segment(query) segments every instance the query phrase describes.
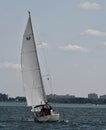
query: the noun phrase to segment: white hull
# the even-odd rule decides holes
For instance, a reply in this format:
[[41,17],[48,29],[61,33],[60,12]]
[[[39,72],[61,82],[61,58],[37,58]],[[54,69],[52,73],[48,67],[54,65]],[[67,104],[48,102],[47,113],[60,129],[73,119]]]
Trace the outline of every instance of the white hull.
[[34,113],[35,117],[36,120],[40,122],[54,122],[59,121],[59,113],[53,113],[50,115],[40,116],[36,116],[36,113]]

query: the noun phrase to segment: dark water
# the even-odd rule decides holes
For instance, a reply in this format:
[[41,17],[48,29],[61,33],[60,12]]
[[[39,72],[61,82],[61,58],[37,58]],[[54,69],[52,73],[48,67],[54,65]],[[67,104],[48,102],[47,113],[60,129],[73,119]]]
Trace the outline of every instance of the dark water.
[[42,123],[34,122],[33,119],[33,115],[30,111],[30,108],[26,108],[24,105],[20,105],[16,104],[18,105],[0,105],[0,130],[106,130],[106,106],[102,106],[86,105],[81,105],[75,104],[77,105],[63,104],[58,104],[54,106],[56,111],[58,111],[60,114],[60,120],[59,122],[51,123]]

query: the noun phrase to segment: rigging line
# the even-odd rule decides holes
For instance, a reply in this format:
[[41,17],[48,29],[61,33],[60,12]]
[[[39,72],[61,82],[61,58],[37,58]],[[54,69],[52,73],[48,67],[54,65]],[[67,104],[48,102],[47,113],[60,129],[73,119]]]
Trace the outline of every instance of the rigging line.
[[34,82],[34,76],[33,79],[33,84],[31,88],[31,96],[30,94],[31,98],[31,104],[33,107],[33,102],[34,98],[33,100],[34,95],[33,94]]
[[[53,94],[52,83],[50,72],[47,62],[46,53],[45,52],[45,48],[42,48],[42,51],[41,51],[44,58],[45,66],[49,76],[49,83],[51,94]],[[36,44],[38,45],[42,44],[42,41],[39,39],[41,39],[39,34],[37,30],[36,29],[37,36],[38,34],[38,39],[40,44]],[[47,77],[47,79],[48,79],[48,78]]]
[[48,73],[48,78],[46,79],[50,81],[48,82],[50,87],[51,93],[52,94],[53,93],[52,84],[51,78],[52,79],[51,77],[50,70],[47,63],[47,57],[46,59],[45,49],[41,50],[43,51],[43,53],[45,61],[46,68]]

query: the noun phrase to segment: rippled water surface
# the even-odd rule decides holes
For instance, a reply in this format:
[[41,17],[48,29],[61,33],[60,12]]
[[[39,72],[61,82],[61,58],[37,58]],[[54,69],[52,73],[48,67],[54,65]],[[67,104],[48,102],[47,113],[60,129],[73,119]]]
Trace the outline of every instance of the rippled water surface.
[[104,105],[93,105],[89,104],[83,105],[73,104],[57,104],[53,105],[56,111],[58,111],[60,114],[60,120],[59,122],[51,123],[42,123],[34,122],[33,119],[33,115],[30,110],[30,108],[27,108],[24,104],[14,103],[0,103],[0,130],[106,130],[106,106]]

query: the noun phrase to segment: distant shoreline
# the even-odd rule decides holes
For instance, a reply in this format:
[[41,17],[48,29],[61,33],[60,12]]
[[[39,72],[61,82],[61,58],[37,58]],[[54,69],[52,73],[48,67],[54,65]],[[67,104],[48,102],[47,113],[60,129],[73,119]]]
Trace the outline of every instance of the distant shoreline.
[[[52,98],[48,98],[48,102],[53,103],[57,103],[72,104],[96,104],[94,105],[101,104],[106,104],[106,99],[96,99],[82,98],[64,98],[66,99],[62,98],[55,98],[57,99]],[[26,98],[23,98],[19,97],[18,99],[14,98],[6,100],[0,100],[0,102],[4,102],[7,103],[5,102],[10,103],[14,102],[17,103],[26,103]]]
[[[62,103],[77,104],[90,104],[88,103],[93,104],[106,104],[106,98],[89,98],[77,97],[66,95],[60,95],[62,96],[58,95],[47,95],[47,98],[48,102],[55,103]],[[15,98],[11,97],[7,97],[9,96],[6,94],[1,94],[0,92],[0,102],[26,102],[26,98],[25,97],[21,97],[19,96]]]

